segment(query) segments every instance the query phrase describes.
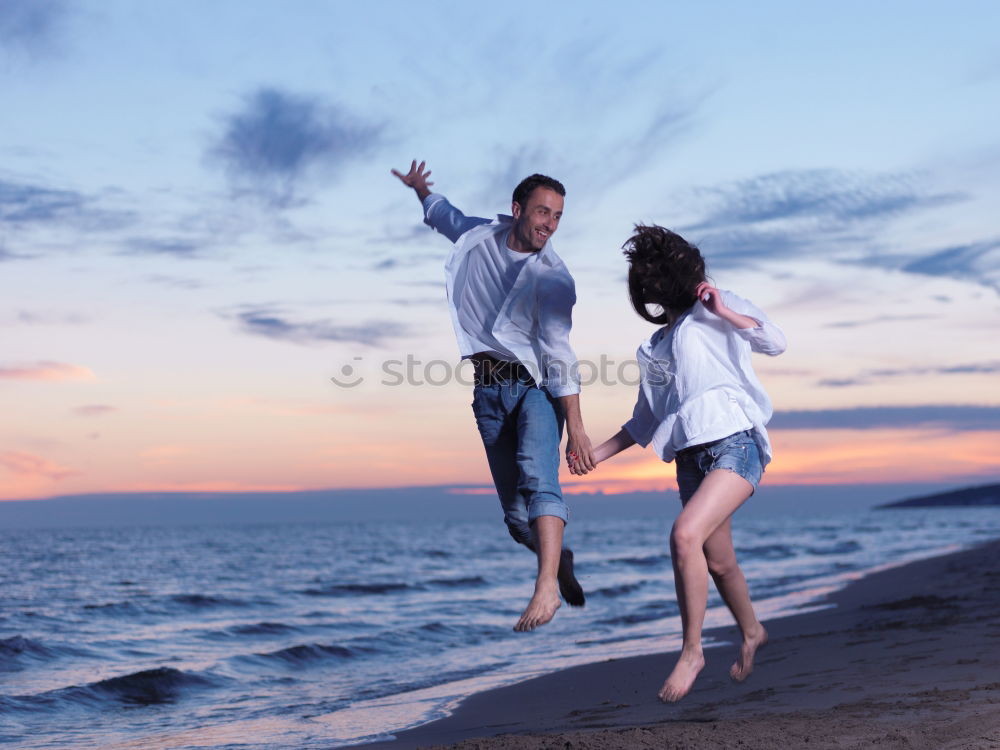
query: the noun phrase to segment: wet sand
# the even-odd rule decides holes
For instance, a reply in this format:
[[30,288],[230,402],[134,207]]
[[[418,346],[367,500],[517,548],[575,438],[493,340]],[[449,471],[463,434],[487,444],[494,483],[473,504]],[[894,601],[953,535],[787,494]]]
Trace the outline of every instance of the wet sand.
[[765,622],[771,641],[758,655],[756,671],[744,684],[732,683],[727,674],[736,652],[736,630],[724,628],[709,633],[730,643],[706,650],[706,666],[688,697],[674,705],[660,703],[655,695],[675,661],[675,654],[661,654],[595,663],[569,669],[470,697],[449,717],[400,734],[395,741],[363,746],[375,750],[399,750],[447,746],[469,750],[549,750],[673,748],[915,748],[941,750],[1000,749],[1000,540],[976,548],[874,573],[825,598],[826,609]]

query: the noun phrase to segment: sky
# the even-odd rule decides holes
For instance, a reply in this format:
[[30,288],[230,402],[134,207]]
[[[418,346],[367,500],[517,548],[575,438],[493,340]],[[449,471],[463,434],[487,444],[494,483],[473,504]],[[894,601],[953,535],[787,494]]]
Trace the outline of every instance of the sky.
[[[754,363],[776,406],[771,432],[776,454],[764,484],[981,483],[1000,476],[1000,60],[1000,5],[994,2],[690,3],[508,3],[488,11],[467,3],[202,2],[138,3],[121,0],[1,0],[0,25],[0,500],[28,499],[77,493],[251,491],[456,484],[483,493],[490,479],[472,416],[468,370],[460,367],[442,285],[448,242],[422,224],[419,204],[389,172],[425,158],[437,189],[470,216],[510,212],[510,190],[527,173],[547,172],[567,185],[566,208],[554,245],[577,279],[572,343],[583,363],[582,414],[594,442],[610,437],[629,416],[636,396],[634,350],[653,330],[628,307],[621,246],[636,221],[664,224],[701,246],[715,283],[754,301],[787,333],[789,351]],[[582,479],[564,475],[567,490],[616,492],[674,487],[673,468],[635,448]]]

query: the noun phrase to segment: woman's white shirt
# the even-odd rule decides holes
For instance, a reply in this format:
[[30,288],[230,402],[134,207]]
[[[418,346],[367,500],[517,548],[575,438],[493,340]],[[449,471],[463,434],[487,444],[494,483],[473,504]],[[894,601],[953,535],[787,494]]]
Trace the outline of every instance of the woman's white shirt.
[[786,349],[784,333],[758,308],[750,302],[728,291],[720,291],[725,306],[737,313],[755,319],[759,325],[746,329],[739,329],[710,311],[699,301],[670,327],[661,328],[639,347],[637,354],[642,380],[632,418],[622,426],[635,441],[644,447],[651,443],[662,460],[669,462],[684,448],[718,440],[744,430],[752,430],[765,466],[772,459],[770,441],[765,427],[772,414],[771,402],[753,369],[750,359],[751,351],[776,356]]

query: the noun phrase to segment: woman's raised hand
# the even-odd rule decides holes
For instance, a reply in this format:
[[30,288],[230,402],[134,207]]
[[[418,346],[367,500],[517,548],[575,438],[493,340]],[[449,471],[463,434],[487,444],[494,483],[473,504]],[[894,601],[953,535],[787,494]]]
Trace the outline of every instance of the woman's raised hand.
[[710,311],[717,315],[722,316],[724,312],[728,310],[723,301],[719,290],[706,281],[699,284],[696,290],[696,295],[699,301]]

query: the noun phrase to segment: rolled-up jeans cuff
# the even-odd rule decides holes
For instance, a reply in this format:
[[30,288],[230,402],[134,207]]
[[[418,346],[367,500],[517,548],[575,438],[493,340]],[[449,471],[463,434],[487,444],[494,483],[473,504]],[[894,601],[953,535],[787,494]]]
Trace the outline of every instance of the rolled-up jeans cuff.
[[554,516],[560,518],[565,524],[568,523],[568,508],[565,502],[557,500],[539,500],[529,504],[529,523],[533,522],[538,518],[542,516]]

